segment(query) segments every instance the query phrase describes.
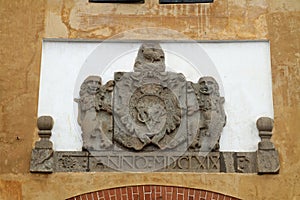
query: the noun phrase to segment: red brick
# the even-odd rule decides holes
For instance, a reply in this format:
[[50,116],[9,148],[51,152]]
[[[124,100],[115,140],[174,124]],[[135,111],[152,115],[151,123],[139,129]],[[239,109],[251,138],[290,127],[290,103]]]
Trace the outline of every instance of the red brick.
[[155,193],[156,189],[156,186],[152,185],[151,187],[150,185],[151,189],[150,192],[153,193]]
[[160,186],[156,186],[152,188],[155,188],[155,192],[157,193],[161,193],[162,187]]
[[219,194],[219,199],[217,200],[225,200],[225,196],[221,194]]
[[112,196],[116,196],[116,190],[118,189],[110,189],[109,191],[109,195]]
[[138,186],[133,186],[131,187],[132,189],[133,194],[134,193],[138,193],[139,189]]
[[115,188],[116,195],[114,195],[118,198],[116,199],[121,199],[121,188],[117,188],[116,190]]
[[177,200],[184,200],[184,196],[183,195],[178,193],[177,196]]
[[166,193],[166,197],[165,195],[166,199],[165,197],[166,200],[171,200],[172,198],[172,193]]
[[214,200],[218,200],[219,194],[217,193],[212,193],[212,198],[210,199]]
[[144,199],[144,188],[145,187],[141,186],[139,187],[138,188],[138,193],[141,199]]
[[93,200],[93,198],[92,193],[90,193],[86,194],[86,196],[87,200]]
[[[207,191],[200,191],[200,198],[201,200],[203,199],[204,200],[206,199],[206,195]],[[202,198],[202,199],[201,199],[201,198]]]
[[195,190],[195,198],[193,199],[198,200],[200,199],[200,191],[199,190]]
[[132,190],[133,192],[132,187],[128,187],[126,188],[127,190],[127,194],[128,200],[133,200],[133,199],[132,193],[133,194]]
[[104,197],[104,195],[103,190],[97,192],[98,197],[101,197],[99,198]]
[[240,200],[240,199],[209,191],[202,190],[189,188],[179,187],[164,186],[150,185],[146,185],[144,186],[131,186],[119,188],[115,188],[88,193],[69,198],[68,200]]
[[211,200],[212,198],[212,193],[210,192],[206,192],[206,200]]
[[143,186],[145,194],[146,192],[150,193],[151,191],[151,186],[147,185],[145,186]]
[[104,199],[107,200],[105,199],[109,200],[110,196],[109,197],[109,192],[110,191],[106,190],[102,192],[104,193]]
[[140,200],[139,195],[138,194],[134,194],[132,195],[133,199],[134,200]]
[[185,189],[181,187],[178,187],[177,189],[177,193],[183,194]]
[[177,200],[178,195],[177,197],[178,194],[177,191],[177,188],[173,188],[172,197],[173,200]]
[[155,197],[155,198],[152,199],[154,200],[160,200],[164,199],[164,196],[160,194],[156,194]]
[[162,186],[161,189],[161,195],[163,200],[167,199],[166,198],[166,191],[164,186]]
[[188,196],[188,198],[186,199],[191,200],[195,200],[195,197],[193,196]]
[[155,188],[153,185],[152,188],[150,195],[151,195],[151,199],[154,200],[155,200],[155,198],[157,194],[156,192],[155,194]]
[[151,194],[149,192],[148,194],[144,194],[144,199],[147,200],[151,200]]
[[195,194],[195,189],[188,189],[188,192],[189,196],[194,196]]
[[93,192],[92,194],[93,196],[93,200],[98,200],[98,197],[97,192]]
[[173,188],[169,186],[166,186],[165,189],[166,192],[173,192]]
[[186,187],[184,190],[184,199],[188,199],[188,189]]
[[127,194],[127,188],[125,187],[121,188],[120,187],[121,193],[122,195]]

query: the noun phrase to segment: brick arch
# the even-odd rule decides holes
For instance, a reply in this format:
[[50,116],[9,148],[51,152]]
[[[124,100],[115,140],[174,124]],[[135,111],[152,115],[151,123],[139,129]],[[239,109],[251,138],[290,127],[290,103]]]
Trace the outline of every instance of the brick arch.
[[240,199],[226,195],[210,191],[198,189],[181,187],[172,186],[150,185],[141,185],[137,186],[130,186],[114,188],[101,190],[83,194],[73,197],[66,199],[69,200],[240,200]]

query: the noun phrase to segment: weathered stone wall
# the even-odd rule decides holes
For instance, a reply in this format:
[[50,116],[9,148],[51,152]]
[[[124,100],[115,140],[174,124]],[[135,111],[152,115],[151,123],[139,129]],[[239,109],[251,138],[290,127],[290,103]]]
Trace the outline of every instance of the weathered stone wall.
[[[217,0],[212,4],[170,5],[159,5],[157,0],[145,0],[145,4],[90,4],[86,1],[74,0],[60,0],[18,1],[0,0],[0,58],[1,62],[0,73],[0,199],[63,199],[83,193],[108,188],[120,186],[146,184],[173,185],[196,188],[213,191],[245,199],[300,199],[300,183],[299,179],[300,171],[300,163],[299,159],[300,145],[299,137],[300,99],[299,89],[300,69],[300,2],[296,0]],[[45,175],[29,173],[29,167],[31,152],[34,142],[37,138],[36,124],[40,65],[42,38],[105,39],[127,30],[146,27],[157,27],[173,29],[182,33],[196,40],[255,40],[266,39],[270,40],[272,69],[275,122],[275,128],[272,140],[278,149],[280,156],[281,171],[279,175],[233,174],[158,173],[74,173],[70,174],[64,173]],[[142,34],[128,37],[135,39],[143,38]]]

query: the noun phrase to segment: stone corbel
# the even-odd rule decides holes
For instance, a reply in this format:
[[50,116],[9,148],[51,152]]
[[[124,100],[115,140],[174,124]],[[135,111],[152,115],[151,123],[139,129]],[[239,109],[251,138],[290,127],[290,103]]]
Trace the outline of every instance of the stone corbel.
[[279,173],[280,166],[279,159],[278,151],[275,149],[274,145],[270,140],[272,136],[272,132],[274,121],[273,123],[273,119],[266,117],[262,117],[258,119],[256,124],[259,131],[259,135],[261,139],[261,143],[260,141],[258,145],[257,158],[257,170],[258,174],[275,174]]
[[38,118],[37,122],[38,130],[39,128],[38,134],[40,138],[40,140],[35,143],[35,147],[32,151],[32,154],[30,166],[30,172],[35,173],[52,173],[54,164],[53,157],[54,152],[53,149],[53,145],[51,141],[49,139],[51,136],[51,131],[53,127],[53,120],[51,116],[42,116]]

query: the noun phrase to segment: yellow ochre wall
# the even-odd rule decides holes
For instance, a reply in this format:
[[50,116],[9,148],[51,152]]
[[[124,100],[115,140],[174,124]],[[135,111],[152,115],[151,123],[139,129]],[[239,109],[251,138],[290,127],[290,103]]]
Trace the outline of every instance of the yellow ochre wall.
[[[300,149],[300,80],[299,67],[300,55],[300,0],[215,0],[213,4],[167,5],[160,5],[157,0],[145,0],[145,4],[92,4],[84,0],[0,0],[0,181],[0,200],[23,199],[61,199],[96,190],[120,186],[146,184],[173,185],[204,189],[246,199],[300,199],[300,161],[299,157]],[[264,39],[270,40],[275,121],[274,133],[272,140],[280,153],[280,175],[232,174],[217,173],[213,174],[199,173],[57,173],[46,175],[29,173],[29,166],[31,153],[34,143],[38,138],[36,125],[42,38],[98,39],[103,40],[130,29],[156,27],[173,29],[195,40],[259,40]]]

